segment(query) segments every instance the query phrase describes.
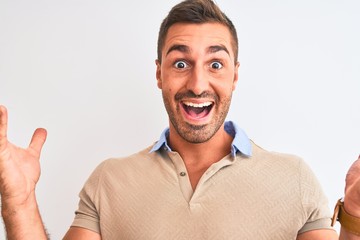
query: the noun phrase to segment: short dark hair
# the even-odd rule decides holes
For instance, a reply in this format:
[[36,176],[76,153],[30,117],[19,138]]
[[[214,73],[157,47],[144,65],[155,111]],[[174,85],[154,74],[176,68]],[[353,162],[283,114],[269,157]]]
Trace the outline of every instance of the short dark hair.
[[236,30],[232,22],[220,9],[212,0],[185,0],[172,8],[167,16],[163,21],[160,27],[158,38],[157,49],[157,53],[159,62],[161,62],[162,49],[164,45],[165,39],[169,29],[173,24],[178,23],[191,23],[198,24],[210,22],[215,23],[219,23],[225,25],[230,31],[232,38],[232,44],[234,55],[235,62],[237,62],[238,54],[238,39]]

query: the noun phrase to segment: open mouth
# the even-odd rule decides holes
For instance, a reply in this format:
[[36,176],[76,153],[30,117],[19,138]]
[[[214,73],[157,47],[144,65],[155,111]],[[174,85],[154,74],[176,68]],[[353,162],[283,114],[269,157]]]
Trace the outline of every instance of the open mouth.
[[213,102],[196,103],[188,102],[182,102],[182,106],[186,113],[192,118],[196,119],[200,119],[206,117],[210,112],[213,106]]

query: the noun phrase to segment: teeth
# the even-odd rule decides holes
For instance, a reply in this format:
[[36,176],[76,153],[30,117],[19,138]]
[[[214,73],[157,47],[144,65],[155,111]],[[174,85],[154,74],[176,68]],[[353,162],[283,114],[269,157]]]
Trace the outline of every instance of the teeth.
[[213,102],[206,102],[197,104],[197,103],[188,102],[184,102],[185,105],[191,107],[200,108],[207,107],[213,104],[211,103]]

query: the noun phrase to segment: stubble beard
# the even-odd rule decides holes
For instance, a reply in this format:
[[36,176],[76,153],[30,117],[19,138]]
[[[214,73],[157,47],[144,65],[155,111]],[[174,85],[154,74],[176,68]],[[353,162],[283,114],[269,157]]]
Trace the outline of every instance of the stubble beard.
[[170,122],[175,129],[178,134],[186,141],[190,143],[197,144],[206,142],[210,140],[218,131],[223,124],[225,120],[230,107],[231,100],[232,94],[220,101],[216,101],[214,108],[212,111],[216,111],[213,118],[209,124],[203,125],[196,125],[185,122],[181,116],[180,104],[177,104],[175,110],[171,107],[171,102],[163,93],[163,99],[165,107],[169,117]]

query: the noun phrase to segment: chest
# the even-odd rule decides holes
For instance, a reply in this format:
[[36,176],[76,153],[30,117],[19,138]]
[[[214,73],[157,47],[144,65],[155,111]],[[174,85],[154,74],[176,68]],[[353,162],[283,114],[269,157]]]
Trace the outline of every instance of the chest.
[[[119,233],[122,239],[288,239],[295,239],[298,231],[304,223],[298,197],[295,193],[297,184],[296,180],[283,182],[280,178],[272,181],[268,181],[269,176],[259,176],[254,172],[248,171],[242,173],[230,167],[222,169],[203,178],[192,193],[185,192],[191,188],[189,179],[181,175],[176,171],[172,174],[157,178],[148,177],[139,179],[137,183],[112,185],[115,187],[109,192],[100,194],[103,198],[99,210],[101,230],[104,239],[119,239]],[[295,189],[292,193],[281,191],[281,187]],[[284,200],[288,200],[286,204],[281,204]]]

